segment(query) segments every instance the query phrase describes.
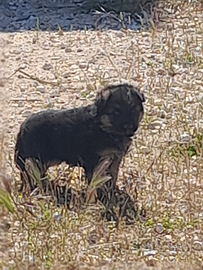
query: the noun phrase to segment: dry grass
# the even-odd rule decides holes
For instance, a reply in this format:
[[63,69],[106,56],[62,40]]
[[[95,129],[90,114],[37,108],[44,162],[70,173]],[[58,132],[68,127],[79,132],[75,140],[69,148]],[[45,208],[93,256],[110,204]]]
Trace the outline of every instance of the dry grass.
[[[24,71],[36,77],[32,77],[17,73],[8,80],[4,80],[0,87],[4,86],[8,107],[6,113],[2,116],[9,132],[5,131],[4,146],[4,153],[1,147],[1,160],[6,160],[4,168],[5,174],[12,182],[12,203],[14,207],[14,213],[9,212],[5,207],[1,207],[0,236],[0,269],[11,269],[163,269],[202,269],[203,249],[203,88],[203,36],[202,1],[191,1],[164,3],[155,9],[151,30],[138,32],[129,31],[89,32],[83,31],[59,34],[39,32],[37,42],[33,44],[32,39],[37,33],[18,33],[9,37],[9,60],[5,60],[5,78],[12,74],[16,69],[24,65]],[[13,164],[12,156],[15,137],[20,124],[27,114],[43,108],[54,107],[74,106],[89,102],[95,95],[95,89],[118,80],[126,80],[139,85],[146,96],[145,117],[129,152],[123,160],[119,175],[119,186],[125,185],[127,191],[147,211],[147,222],[135,221],[135,225],[127,226],[121,222],[117,228],[111,223],[107,223],[101,219],[96,204],[76,213],[63,208],[56,208],[54,203],[39,197],[23,198],[19,197],[15,184],[19,177],[19,173]],[[82,176],[80,171],[71,173],[71,178],[79,185]],[[66,168],[61,168],[65,177],[71,172]],[[22,55],[14,52],[20,48],[25,48]],[[57,83],[55,87],[53,84],[43,84],[41,80]],[[6,59],[7,52],[5,47],[3,53]]]

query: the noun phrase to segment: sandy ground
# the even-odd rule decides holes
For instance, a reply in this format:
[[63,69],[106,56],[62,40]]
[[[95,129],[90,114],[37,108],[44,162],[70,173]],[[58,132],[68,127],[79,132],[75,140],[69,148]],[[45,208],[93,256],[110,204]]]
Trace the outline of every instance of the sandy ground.
[[[190,135],[196,131],[203,132],[202,104],[203,100],[203,70],[201,65],[202,53],[202,32],[195,32],[195,23],[199,23],[202,27],[202,14],[197,12],[196,17],[190,18],[178,16],[172,25],[171,18],[157,25],[157,29],[138,33],[130,30],[116,31],[88,31],[52,32],[33,31],[17,33],[0,33],[0,130],[4,138],[4,159],[8,176],[13,168],[18,173],[12,161],[16,135],[23,120],[32,113],[46,108],[69,108],[90,102],[95,97],[96,91],[106,84],[123,81],[127,81],[140,87],[146,97],[146,111],[148,118],[143,123],[137,134],[137,140],[133,144],[131,153],[126,157],[129,167],[142,173],[147,171],[169,142],[174,142],[190,139]],[[168,179],[175,182],[179,179],[179,175],[170,173],[170,166],[166,162],[164,170],[169,172]],[[195,182],[196,187],[201,188],[201,179],[191,172],[191,185]],[[153,179],[157,179],[158,171],[148,174],[148,180],[153,187]],[[136,148],[139,144],[141,159],[134,162],[133,158],[137,156]],[[192,167],[199,171],[203,169],[199,163],[194,160]],[[189,25],[183,34],[175,30],[183,29],[185,24]],[[201,241],[201,233],[197,231],[194,236]],[[189,54],[184,47],[188,41]],[[150,204],[153,199],[153,194],[146,203]],[[187,172],[183,171],[181,177],[187,177]],[[170,47],[172,38],[174,38],[174,47]],[[179,111],[183,112],[184,118],[179,117]],[[166,182],[166,189],[173,186]],[[166,194],[169,201],[173,198]],[[171,68],[170,64],[171,58],[173,63]]]

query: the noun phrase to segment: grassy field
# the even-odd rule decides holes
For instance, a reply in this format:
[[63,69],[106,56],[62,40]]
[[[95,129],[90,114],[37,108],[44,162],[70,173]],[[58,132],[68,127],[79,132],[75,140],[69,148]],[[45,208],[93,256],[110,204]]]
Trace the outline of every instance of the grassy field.
[[[151,25],[150,29],[136,32],[130,30],[116,31],[92,31],[60,32],[56,33],[42,32],[38,29],[28,33],[5,34],[3,37],[7,45],[2,50],[1,61],[6,69],[0,81],[2,120],[1,158],[2,181],[0,195],[0,269],[151,269],[203,270],[203,51],[203,2],[197,0],[173,1],[161,2],[153,11],[151,19],[147,18]],[[64,207],[57,208],[55,204],[42,196],[21,197],[18,192],[19,172],[13,163],[13,151],[16,137],[20,124],[29,113],[51,107],[58,108],[76,106],[89,103],[95,96],[97,90],[105,85],[119,81],[127,81],[140,87],[146,98],[144,118],[128,153],[122,162],[119,173],[118,186],[123,186],[135,201],[146,210],[146,220],[137,219],[134,224],[128,226],[121,220],[116,228],[115,223],[102,220],[98,210],[99,205],[92,204],[77,212],[69,211]],[[69,181],[77,188],[81,187],[82,171],[76,168],[73,170],[63,165],[59,168],[55,168],[49,172],[49,177],[53,179],[59,176]],[[8,78],[22,65],[24,73],[16,72],[12,77]],[[16,54],[20,47],[22,52]]]

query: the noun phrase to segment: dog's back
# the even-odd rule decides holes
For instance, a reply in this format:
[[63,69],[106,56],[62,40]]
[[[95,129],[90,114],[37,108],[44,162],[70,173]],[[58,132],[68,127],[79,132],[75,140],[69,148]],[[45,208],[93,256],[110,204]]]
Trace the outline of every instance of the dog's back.
[[92,112],[92,106],[88,106],[75,109],[67,110],[49,110],[40,112],[32,115],[27,119],[23,123],[18,134],[15,149],[15,160],[19,167],[24,171],[24,162],[26,158],[31,157],[39,160],[44,164],[54,165],[64,161],[68,162],[67,155],[71,156],[69,164],[77,165],[78,158],[76,154],[80,152],[80,145],[85,143],[88,131],[94,122],[94,115]]

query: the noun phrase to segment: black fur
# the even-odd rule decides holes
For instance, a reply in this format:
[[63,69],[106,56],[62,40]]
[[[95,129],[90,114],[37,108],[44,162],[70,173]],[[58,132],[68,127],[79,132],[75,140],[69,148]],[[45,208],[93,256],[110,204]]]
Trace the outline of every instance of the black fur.
[[[120,84],[106,87],[98,94],[94,103],[85,107],[81,107],[68,110],[50,110],[44,111],[31,115],[21,126],[17,139],[15,150],[15,162],[22,172],[22,180],[24,182],[23,176],[26,172],[25,167],[25,160],[30,157],[36,164],[39,160],[41,165],[41,177],[45,176],[46,171],[50,166],[57,165],[64,161],[72,166],[81,166],[84,168],[89,184],[91,180],[94,170],[101,160],[108,158],[112,159],[108,170],[112,177],[108,184],[108,189],[113,189],[116,184],[118,169],[122,158],[128,149],[131,142],[131,138],[138,127],[143,115],[143,107],[144,97],[137,89],[130,85],[126,84]],[[31,190],[35,188],[30,182]],[[103,196],[100,193],[99,197]]]

